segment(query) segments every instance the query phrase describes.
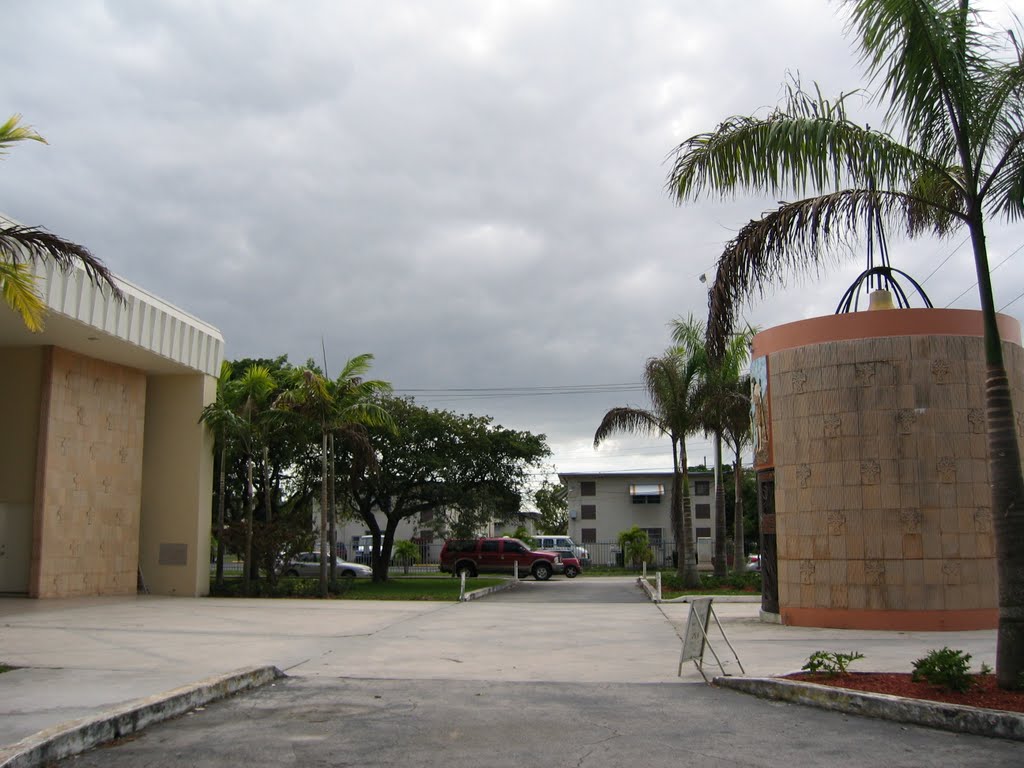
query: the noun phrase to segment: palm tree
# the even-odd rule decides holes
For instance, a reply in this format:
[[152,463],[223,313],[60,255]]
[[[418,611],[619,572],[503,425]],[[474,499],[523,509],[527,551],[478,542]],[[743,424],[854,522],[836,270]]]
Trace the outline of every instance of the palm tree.
[[750,443],[752,435],[751,402],[750,398],[751,382],[749,374],[743,374],[733,382],[731,390],[724,393],[727,402],[723,416],[724,436],[734,453],[733,469],[734,473],[734,550],[733,555],[734,569],[738,574],[746,571],[744,543],[742,452],[745,446]]
[[219,447],[217,534],[217,546],[215,584],[219,586],[223,584],[225,544],[224,540],[225,524],[227,460],[230,444],[239,426],[236,411],[237,404],[232,401],[233,388],[231,387],[233,371],[230,361],[223,361],[217,384],[215,400],[203,408],[199,421],[206,424],[213,431],[216,443]]
[[688,355],[697,360],[700,370],[700,382],[698,393],[700,427],[706,434],[713,435],[715,484],[715,547],[714,572],[716,577],[726,577],[727,569],[725,504],[722,461],[722,444],[728,425],[728,418],[733,408],[737,382],[749,358],[750,344],[754,331],[750,328],[731,337],[722,355],[715,357],[709,355],[705,346],[705,325],[691,316],[685,319],[679,318],[672,323],[672,334],[681,354]]
[[394,427],[390,416],[377,400],[377,395],[390,391],[390,384],[377,380],[365,380],[361,377],[369,371],[373,358],[372,354],[364,354],[351,358],[346,364],[336,380],[332,381],[309,365],[296,371],[296,377],[278,400],[278,407],[300,415],[320,436],[321,481],[319,536],[320,566],[320,593],[323,598],[328,595],[328,530],[330,461],[329,438],[332,433],[351,433],[350,425]]
[[678,147],[667,187],[679,203],[708,191],[726,195],[742,190],[810,194],[744,226],[723,251],[712,291],[708,333],[714,351],[720,352],[731,331],[737,305],[791,271],[819,270],[830,246],[861,229],[871,217],[903,221],[910,236],[930,231],[942,235],[966,225],[972,244],[984,328],[987,418],[1000,605],[996,673],[1000,688],[1020,687],[1024,670],[1024,486],[1011,397],[996,320],[985,234],[986,216],[1018,220],[1024,213],[1024,54],[1012,33],[1001,42],[970,9],[968,0],[844,0],[851,11],[850,23],[879,102],[887,105],[884,131],[858,125],[847,118],[844,96],[833,101],[792,88],[786,104],[765,116],[729,117],[713,131],[692,136]]
[[[266,366],[254,364],[246,369],[235,385],[233,395],[237,399],[238,429],[235,433],[244,448],[246,456],[246,472],[245,507],[246,511],[243,582],[245,593],[249,594],[252,575],[258,573],[258,568],[253,559],[253,546],[255,503],[253,478],[255,449],[260,448],[266,465],[265,439],[262,422],[271,416],[271,397],[278,385],[272,373]],[[269,494],[269,487],[264,491]]]
[[700,367],[699,359],[670,350],[661,357],[649,359],[645,367],[644,383],[652,406],[650,410],[630,406],[614,408],[606,413],[595,433],[594,448],[614,433],[622,432],[667,436],[671,442],[673,461],[673,478],[671,520],[676,543],[677,571],[686,586],[697,586],[699,579],[693,555],[694,549],[689,481],[685,438],[697,430],[699,413],[697,395]]
[[[77,264],[83,267],[89,280],[98,286],[106,287],[117,300],[123,301],[124,297],[113,275],[88,249],[36,227],[24,227],[0,219],[0,292],[8,305],[21,316],[24,323],[32,331],[42,331],[45,304],[37,292],[35,279],[29,265],[42,260],[52,262],[63,271],[69,271]],[[14,115],[0,126],[0,156],[4,155],[13,143],[30,140],[46,143],[44,139],[30,127],[23,124],[19,115]]]

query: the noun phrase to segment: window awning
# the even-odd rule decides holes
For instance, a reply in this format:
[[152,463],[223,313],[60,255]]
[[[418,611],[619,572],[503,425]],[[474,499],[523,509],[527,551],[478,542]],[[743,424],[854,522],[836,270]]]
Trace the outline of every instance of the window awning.
[[636,496],[641,495],[647,496],[650,495],[664,495],[664,488],[663,484],[632,484],[629,486],[630,490],[630,495]]

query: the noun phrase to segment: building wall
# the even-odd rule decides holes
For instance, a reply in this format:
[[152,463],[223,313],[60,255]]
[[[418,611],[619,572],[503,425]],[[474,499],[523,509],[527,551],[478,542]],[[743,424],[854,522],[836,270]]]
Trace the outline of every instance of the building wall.
[[210,535],[212,518],[213,436],[198,420],[203,407],[216,397],[216,379],[197,372],[192,374],[150,376],[146,404],[146,421],[139,556],[142,575],[147,589],[158,594],[196,596],[209,594]]
[[[635,526],[650,530],[661,530],[661,541],[674,542],[671,521],[672,491],[672,473],[627,474],[601,473],[560,475],[567,488],[567,504],[569,516],[569,534],[577,544],[585,547],[588,542],[607,543],[617,541],[619,533]],[[693,507],[693,521],[694,541],[701,539],[713,541],[715,533],[714,484],[712,472],[690,472],[691,503]],[[660,485],[665,491],[659,504],[634,504],[629,488],[634,485]],[[594,496],[583,496],[583,483],[594,483]],[[702,513],[708,517],[698,517],[698,504]]]
[[44,351],[34,509],[33,541],[29,591],[33,597],[58,597],[132,594],[136,593],[146,379],[139,371],[86,357],[51,346]]
[[[998,617],[985,424],[983,341],[980,336],[917,335],[850,339],[798,346],[768,355],[772,445],[774,455],[780,611],[784,623],[821,626],[904,629],[965,629],[995,626]],[[1016,403],[1024,403],[1024,355],[1019,345],[1007,342],[1003,345]],[[894,320],[897,311],[881,313]]]
[[0,592],[24,593],[28,592],[33,523],[33,511],[39,420],[40,390],[42,380],[43,350],[37,347],[0,349],[0,424],[3,428],[0,432]]

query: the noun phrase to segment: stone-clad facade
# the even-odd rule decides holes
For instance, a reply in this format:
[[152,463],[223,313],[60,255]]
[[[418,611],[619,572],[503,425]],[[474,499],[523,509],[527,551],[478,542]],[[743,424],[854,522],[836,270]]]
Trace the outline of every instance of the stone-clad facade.
[[[984,408],[984,354],[979,313],[950,310],[891,310],[823,318],[844,338],[828,341],[810,327],[791,323],[794,343],[761,339],[761,354],[767,358],[771,435],[770,459],[774,474],[778,601],[782,622],[799,625],[920,629],[968,629],[997,625],[996,580]],[[1024,406],[1024,359],[1018,327],[1004,336],[1004,351],[1017,406]],[[904,313],[932,313],[914,317],[910,326]]]

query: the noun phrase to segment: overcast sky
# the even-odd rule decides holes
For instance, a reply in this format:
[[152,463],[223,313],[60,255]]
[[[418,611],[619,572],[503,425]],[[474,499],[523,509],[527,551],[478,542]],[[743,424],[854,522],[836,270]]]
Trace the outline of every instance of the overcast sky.
[[[666,156],[678,143],[728,117],[775,106],[789,72],[833,95],[866,85],[836,3],[823,0],[741,0],[707,3],[666,0],[482,0],[273,2],[36,0],[4,8],[6,77],[0,79],[0,118],[18,112],[50,142],[15,147],[0,165],[0,210],[25,224],[40,225],[87,246],[114,271],[222,330],[228,358],[286,355],[297,364],[326,350],[329,373],[358,352],[375,354],[374,374],[429,405],[491,416],[505,426],[547,434],[557,471],[671,468],[666,439],[621,439],[593,450],[593,433],[607,408],[647,404],[639,387],[644,361],[666,349],[670,320],[689,313],[706,317],[706,285],[723,245],[744,222],[775,205],[773,199],[708,200],[678,208],[665,193]],[[909,244],[890,232],[892,263],[922,281],[936,307],[978,308],[973,263],[963,235]],[[746,318],[761,328],[831,312],[864,261],[860,255],[825,277],[794,284],[747,309]],[[996,307],[1011,303],[1024,289],[1024,230],[995,222],[988,231],[995,274]],[[1008,10],[1024,13],[1024,1],[988,0],[994,23],[1008,27]],[[707,442],[689,440],[691,464],[712,458]],[[1024,318],[1024,298],[1006,312]]]

